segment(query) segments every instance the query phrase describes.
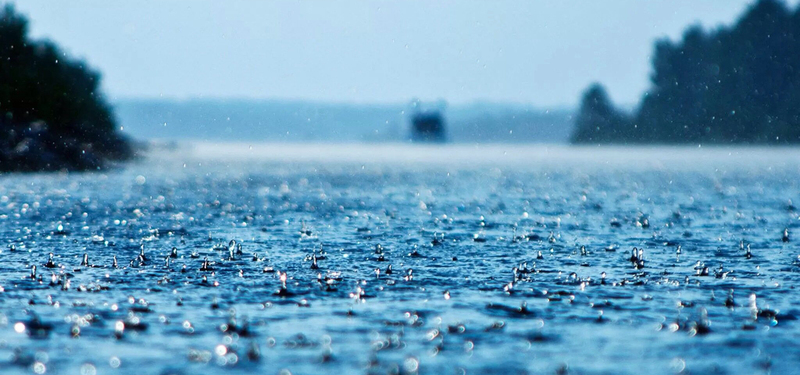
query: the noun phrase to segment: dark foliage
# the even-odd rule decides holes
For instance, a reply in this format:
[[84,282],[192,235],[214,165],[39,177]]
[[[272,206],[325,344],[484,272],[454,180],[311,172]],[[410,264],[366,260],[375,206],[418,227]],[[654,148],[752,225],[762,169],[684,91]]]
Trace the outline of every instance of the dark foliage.
[[439,112],[422,112],[414,115],[412,121],[412,141],[419,142],[444,142],[446,141],[444,120]]
[[576,123],[575,130],[572,136],[572,142],[605,143],[611,143],[616,142],[628,132],[631,124],[624,114],[617,111],[612,105],[604,88],[598,84],[594,84],[584,94],[581,104],[581,109],[576,118]]
[[129,159],[132,155],[131,143],[118,132],[112,110],[99,92],[100,75],[86,66],[82,61],[70,59],[55,45],[48,41],[35,41],[28,38],[27,20],[8,4],[0,12],[0,171],[73,170],[99,169],[109,162]]
[[800,143],[800,7],[792,11],[781,0],[759,0],[745,12],[733,26],[707,32],[697,26],[688,28],[679,44],[666,39],[656,42],[653,60],[652,86],[644,96],[637,110],[631,115],[622,114],[613,108],[600,85],[592,86],[586,93],[579,113],[573,138],[573,143],[728,143],[777,144]]

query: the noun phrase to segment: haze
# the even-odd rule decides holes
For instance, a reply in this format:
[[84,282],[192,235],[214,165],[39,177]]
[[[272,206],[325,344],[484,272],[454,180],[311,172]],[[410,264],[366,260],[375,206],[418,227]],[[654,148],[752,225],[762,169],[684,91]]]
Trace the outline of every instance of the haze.
[[593,81],[603,81],[616,103],[635,103],[647,87],[650,57],[654,40],[665,35],[676,39],[689,24],[698,23],[710,27],[732,22],[748,4],[748,0],[570,1],[308,1],[249,2],[245,1],[142,1],[132,2],[27,0],[15,3],[18,9],[30,17],[32,35],[54,39],[73,55],[85,58],[104,75],[103,88],[112,100],[131,98],[245,98],[294,99],[331,102],[386,103],[406,102],[415,96],[425,100],[444,99],[452,103],[479,101],[524,103],[543,107],[574,106],[583,90]]

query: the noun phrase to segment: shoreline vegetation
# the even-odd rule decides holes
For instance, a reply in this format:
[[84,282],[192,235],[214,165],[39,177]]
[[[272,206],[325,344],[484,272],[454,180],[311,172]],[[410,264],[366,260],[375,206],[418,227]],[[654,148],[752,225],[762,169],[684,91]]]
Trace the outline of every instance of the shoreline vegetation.
[[[679,42],[665,39],[656,41],[652,61],[651,86],[634,110],[624,110],[615,106],[603,86],[596,82],[584,92],[569,142],[574,145],[718,145],[787,146],[800,144],[800,65],[800,4],[792,9],[782,0],[758,0],[731,25],[707,31],[697,25],[688,28]],[[28,31],[28,20],[11,5],[0,5],[0,172],[73,171],[103,170],[132,159],[147,146],[121,133],[114,110],[100,91],[101,74],[81,60],[69,57],[52,41],[30,39]],[[462,133],[480,134],[483,140],[505,140],[519,138],[523,133],[502,128],[530,128],[520,124],[555,120],[513,116],[472,119],[472,108],[471,116],[460,120],[464,126]],[[398,120],[388,124],[384,138],[368,139],[374,141],[401,134]],[[328,111],[333,123],[342,123],[335,108]],[[166,124],[166,116],[155,121],[147,116],[146,123]],[[257,115],[265,110],[249,108],[246,112]],[[138,113],[139,107],[133,106],[128,112]],[[300,119],[311,118],[300,112]],[[145,106],[152,113],[162,113]],[[500,132],[507,138],[497,138]]]
[[132,141],[118,131],[118,126],[111,107],[100,92],[100,74],[88,67],[84,61],[70,58],[51,41],[43,40],[31,40],[28,35],[28,20],[10,5],[5,5],[0,12],[0,172],[25,171],[82,171],[103,169],[134,157],[134,147]]
[[800,143],[800,33],[800,5],[792,10],[781,0],[758,0],[731,26],[705,31],[699,26],[689,27],[679,42],[663,39],[656,42],[652,61],[651,86],[633,112],[627,113],[615,107],[602,85],[595,83],[585,91],[576,118],[571,144],[722,144],[787,145]]

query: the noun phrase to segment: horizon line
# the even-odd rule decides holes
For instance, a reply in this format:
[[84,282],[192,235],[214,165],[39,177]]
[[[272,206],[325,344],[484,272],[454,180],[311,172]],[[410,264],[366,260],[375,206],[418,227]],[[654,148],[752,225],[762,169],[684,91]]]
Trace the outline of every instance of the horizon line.
[[[113,103],[126,102],[161,102],[184,103],[209,101],[207,102],[242,102],[263,103],[267,102],[292,104],[297,103],[346,106],[361,106],[382,107],[407,106],[417,98],[410,98],[406,101],[371,101],[349,100],[329,100],[314,98],[270,97],[235,96],[208,96],[204,95],[190,96],[119,96],[107,95],[108,100]],[[489,105],[513,107],[518,107],[528,109],[559,110],[574,110],[579,107],[579,103],[564,103],[546,106],[524,101],[513,101],[482,99],[476,99],[465,101],[457,101],[451,102],[444,99],[427,100],[419,100],[424,103],[444,102],[447,106],[458,107],[466,107],[478,105]]]

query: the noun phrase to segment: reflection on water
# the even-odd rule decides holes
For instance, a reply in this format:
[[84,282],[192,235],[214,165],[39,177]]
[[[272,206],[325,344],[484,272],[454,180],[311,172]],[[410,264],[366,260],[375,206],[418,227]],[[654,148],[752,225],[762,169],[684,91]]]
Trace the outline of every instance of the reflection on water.
[[620,373],[792,373],[799,363],[800,308],[794,305],[800,283],[799,152],[793,149],[599,148],[496,146],[413,147],[405,145],[195,145],[178,153],[156,151],[152,157],[126,169],[102,174],[13,175],[0,178],[0,258],[0,360],[4,373],[276,373],[285,368],[296,374],[333,373]]

